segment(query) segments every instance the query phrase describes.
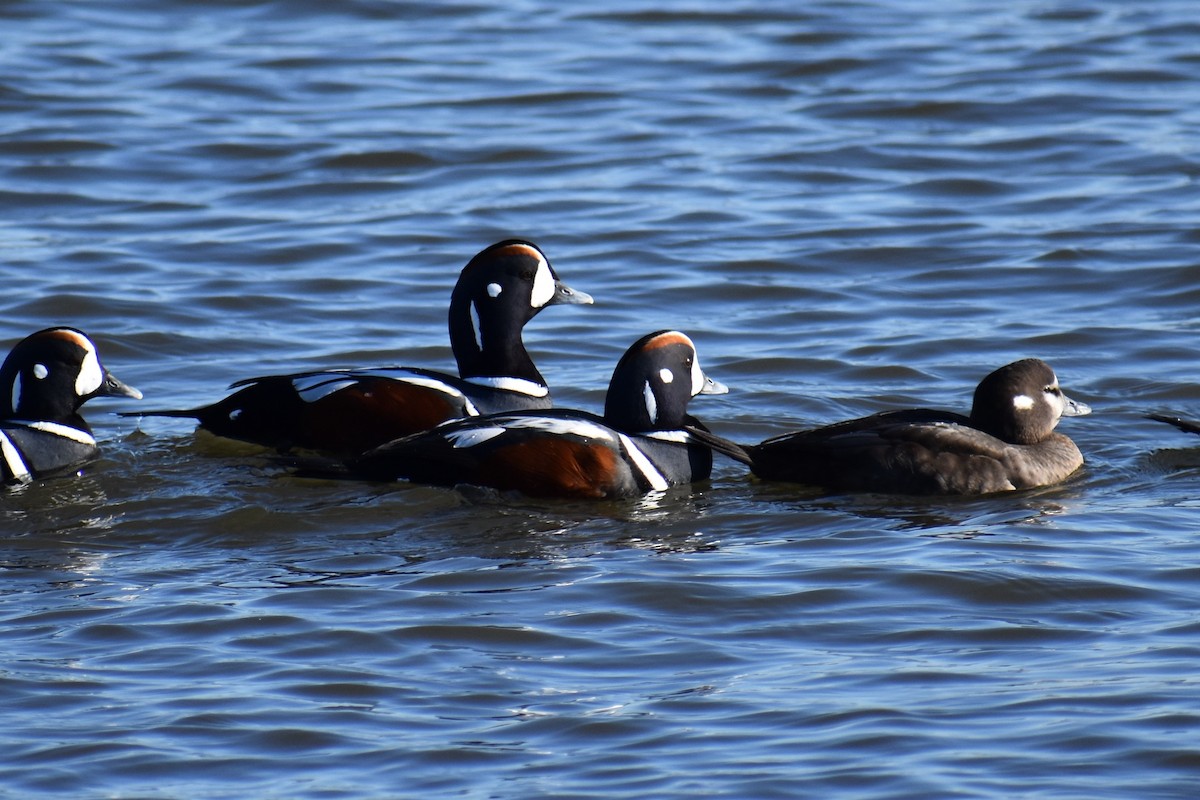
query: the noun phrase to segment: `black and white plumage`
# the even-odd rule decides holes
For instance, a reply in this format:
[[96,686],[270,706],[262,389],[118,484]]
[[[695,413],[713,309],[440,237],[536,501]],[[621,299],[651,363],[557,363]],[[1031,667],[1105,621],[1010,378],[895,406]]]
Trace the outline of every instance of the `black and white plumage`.
[[102,366],[94,344],[85,334],[73,328],[55,327],[31,334],[16,345],[0,367],[0,482],[22,483],[76,469],[99,454],[98,444],[78,409],[88,400],[101,396],[141,398],[140,392],[120,381]]
[[1083,465],[1082,453],[1068,437],[1053,431],[1062,416],[1088,415],[1090,408],[1065,396],[1051,367],[1038,359],[1024,359],[998,369],[983,379],[976,389],[970,416],[927,409],[890,411],[814,429],[782,435],[755,445],[741,445],[703,431],[692,431],[703,442],[750,467],[754,474],[764,479],[801,483],[833,490],[913,494],[980,494],[1029,488],[1061,482]]
[[[612,498],[634,496],[709,477],[712,454],[683,429],[685,424],[701,425],[687,414],[688,402],[697,394],[720,394],[729,390],[702,373],[692,340],[678,331],[660,331],[638,339],[620,359],[609,384],[603,416],[572,410],[521,411],[450,421],[428,431],[401,438],[341,463],[336,474],[379,480],[403,479],[443,486],[466,484],[516,491],[535,496],[578,498]],[[318,474],[327,471],[329,463],[300,463],[303,472]]]
[[197,418],[200,427],[218,435],[284,450],[296,447],[343,454],[356,453],[453,418],[527,408],[549,408],[552,404],[548,386],[522,343],[522,327],[547,306],[562,304],[592,304],[593,298],[562,283],[539,247],[523,240],[503,240],[479,252],[463,269],[453,290],[448,315],[450,340],[460,375],[409,367],[327,370],[245,379],[231,385],[239,391],[216,403],[193,409],[141,412],[145,415]]

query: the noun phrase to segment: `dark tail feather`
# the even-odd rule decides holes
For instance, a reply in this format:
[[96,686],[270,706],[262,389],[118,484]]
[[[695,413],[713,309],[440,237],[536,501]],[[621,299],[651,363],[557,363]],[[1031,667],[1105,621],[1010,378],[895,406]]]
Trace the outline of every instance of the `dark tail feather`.
[[184,418],[197,419],[201,419],[202,409],[162,409],[158,410],[144,410],[125,412],[118,412],[118,416],[125,417],[143,417],[147,416]]
[[1174,426],[1185,432],[1200,434],[1200,423],[1190,421],[1177,417],[1168,415],[1153,413],[1144,415],[1149,419],[1166,423]]
[[691,425],[684,425],[685,429],[697,442],[710,448],[716,452],[720,453],[750,467],[754,467],[754,460],[752,456],[744,446],[718,436],[702,428]]

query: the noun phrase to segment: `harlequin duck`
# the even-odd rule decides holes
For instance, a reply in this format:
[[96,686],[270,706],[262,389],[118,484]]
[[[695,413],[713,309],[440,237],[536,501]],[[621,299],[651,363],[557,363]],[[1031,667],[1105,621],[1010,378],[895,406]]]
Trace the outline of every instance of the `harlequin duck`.
[[96,441],[78,410],[86,401],[99,396],[120,396],[141,399],[141,393],[108,373],[100,363],[95,345],[79,330],[57,326],[27,336],[14,347],[0,367],[0,482],[23,483],[75,469],[95,457],[99,451]]
[[[706,478],[712,469],[711,450],[696,444],[682,426],[687,422],[703,430],[699,422],[685,413],[689,400],[697,394],[722,394],[729,389],[707,377],[700,368],[693,342],[678,331],[660,331],[641,338],[628,349],[615,368],[608,388],[603,416],[572,410],[522,411],[449,421],[433,429],[394,441],[342,463],[353,477],[383,480],[403,479],[443,486],[469,484],[545,497],[584,498],[614,498],[634,496]],[[317,474],[323,470],[301,469],[306,474]]]
[[519,409],[548,408],[552,405],[548,386],[523,345],[522,327],[548,305],[593,303],[593,298],[562,283],[541,250],[529,241],[503,240],[479,252],[463,269],[451,297],[449,316],[450,340],[460,375],[407,367],[316,371],[248,379],[231,384],[240,391],[216,403],[194,409],[142,412],[147,415],[195,418],[203,428],[218,435],[284,450],[296,447],[346,454],[359,453],[390,440],[429,428],[451,418]]
[[1179,417],[1156,413],[1151,413],[1146,415],[1147,418],[1169,424],[1174,426],[1185,432],[1191,433],[1200,434],[1200,423],[1187,420]]
[[1061,416],[1088,415],[1090,407],[1065,397],[1051,368],[1039,359],[1024,359],[1003,367],[986,376],[976,388],[970,416],[926,409],[892,411],[772,438],[756,445],[739,445],[702,431],[691,431],[701,441],[748,466],[760,478],[803,483],[832,490],[914,494],[979,494],[1036,487],[1060,482],[1080,467],[1084,459],[1075,444],[1064,435],[1052,432]]

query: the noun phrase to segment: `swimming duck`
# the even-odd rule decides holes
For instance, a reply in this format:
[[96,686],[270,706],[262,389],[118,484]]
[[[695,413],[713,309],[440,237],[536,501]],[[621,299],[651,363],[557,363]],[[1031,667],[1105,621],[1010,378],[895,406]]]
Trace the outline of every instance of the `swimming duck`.
[[99,359],[94,343],[82,331],[66,327],[55,327],[33,333],[16,344],[0,367],[0,483],[22,483],[74,470],[97,456],[100,448],[78,409],[88,400],[100,396],[142,398],[141,392],[123,383],[105,369]]
[[[532,496],[597,499],[635,496],[706,478],[711,472],[712,453],[683,429],[686,423],[703,430],[699,422],[687,414],[688,401],[697,394],[722,394],[729,389],[703,374],[692,339],[677,331],[659,331],[640,338],[625,352],[614,370],[606,396],[603,416],[572,410],[519,411],[449,421],[430,430],[399,439],[344,462],[331,473],[375,480],[403,479],[442,486],[471,485],[518,491]],[[328,462],[298,462],[304,474],[330,474]]]
[[743,463],[762,479],[803,483],[831,490],[913,494],[980,494],[1044,486],[1063,481],[1083,464],[1082,453],[1068,437],[1053,431],[1062,416],[1088,415],[1090,408],[1065,396],[1051,367],[1039,359],[1024,359],[997,369],[982,380],[976,389],[970,416],[928,409],[898,410],[779,436],[755,445],[741,445],[703,431],[688,429],[699,440]]
[[322,370],[240,380],[230,386],[239,390],[217,403],[192,409],[145,411],[138,415],[195,418],[200,427],[217,435],[284,450],[295,447],[345,454],[357,453],[408,434],[424,430],[452,418],[519,409],[549,408],[552,404],[548,387],[522,342],[522,327],[548,305],[593,303],[592,296],[573,290],[560,280],[542,251],[529,241],[510,239],[493,244],[476,255],[463,269],[451,295],[448,332],[460,375],[412,367]]

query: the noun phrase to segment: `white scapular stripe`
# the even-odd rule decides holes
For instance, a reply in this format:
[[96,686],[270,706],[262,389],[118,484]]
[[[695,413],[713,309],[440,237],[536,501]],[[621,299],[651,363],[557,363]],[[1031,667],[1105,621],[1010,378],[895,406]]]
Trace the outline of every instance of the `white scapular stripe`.
[[640,434],[646,437],[668,442],[679,443],[687,443],[692,439],[687,431],[679,430],[674,430],[670,431],[653,431]]
[[528,380],[512,377],[473,377],[464,379],[471,384],[518,393],[533,397],[544,397],[548,395],[549,391],[547,386]]
[[506,417],[502,419],[503,426],[510,429],[519,428],[541,430],[556,434],[567,434],[581,437],[612,441],[614,437],[608,430],[598,425],[583,420],[571,419],[561,419],[550,417],[530,416],[532,417]]
[[458,389],[437,379],[401,370],[355,370],[346,373],[348,377],[332,377],[336,372],[322,373],[293,380],[293,386],[304,401],[312,403],[338,391],[356,385],[360,378],[371,377],[393,380],[435,390],[463,400],[467,415],[474,416],[479,413],[472,403]]
[[506,428],[498,427],[487,427],[444,433],[445,438],[451,441],[454,449],[469,448],[484,443],[504,433]]
[[32,476],[18,451],[8,436],[0,430],[0,454],[3,458],[5,464],[15,480],[25,483],[32,481]]
[[309,403],[314,403],[321,399],[342,389],[350,387],[356,384],[356,380],[340,378],[332,378],[327,375],[314,375],[293,380],[293,386],[302,400]]
[[669,483],[648,458],[633,442],[626,434],[618,434],[620,440],[631,460],[654,490],[663,491],[669,488]]

